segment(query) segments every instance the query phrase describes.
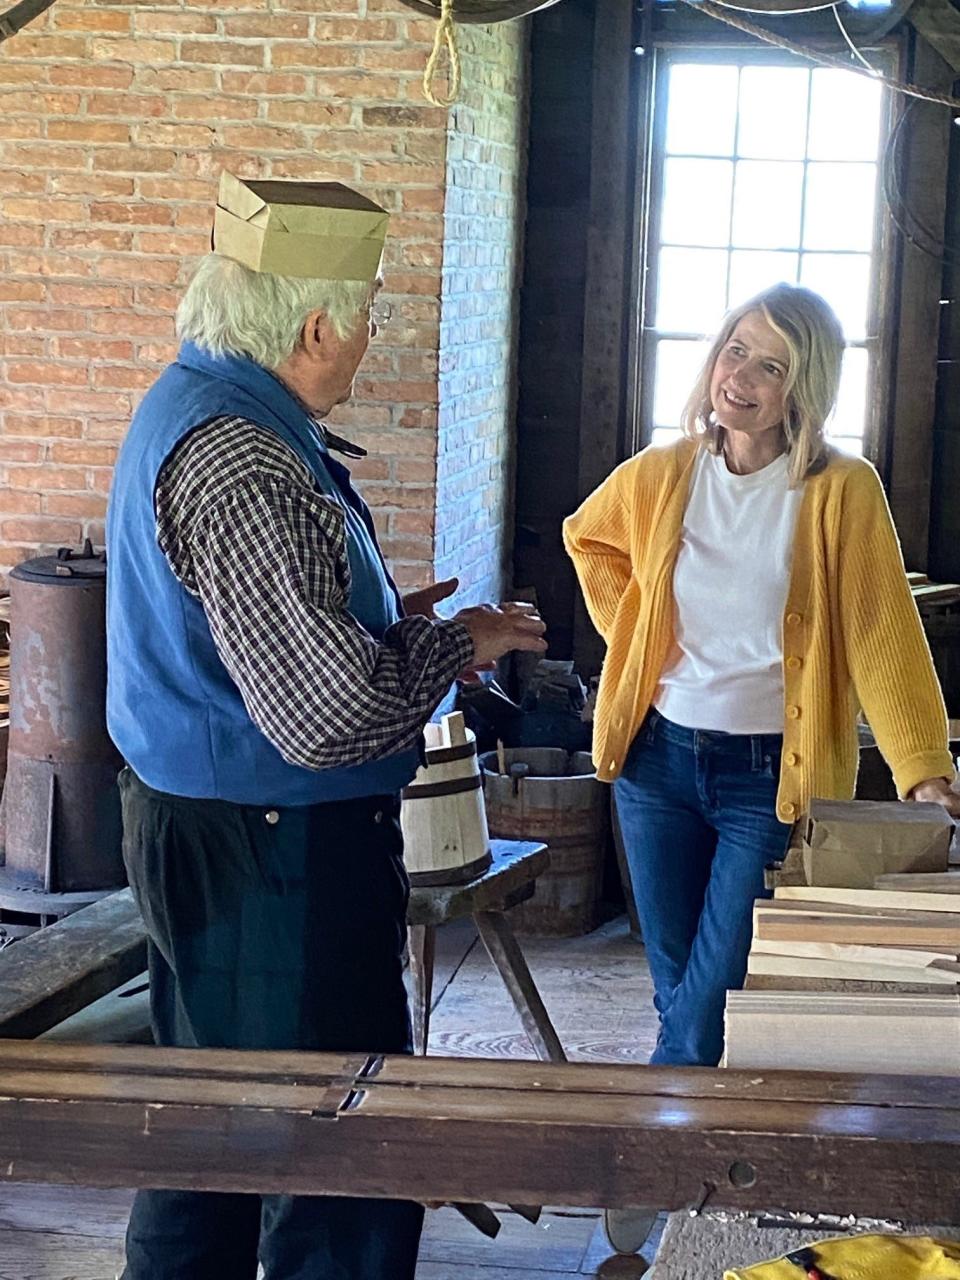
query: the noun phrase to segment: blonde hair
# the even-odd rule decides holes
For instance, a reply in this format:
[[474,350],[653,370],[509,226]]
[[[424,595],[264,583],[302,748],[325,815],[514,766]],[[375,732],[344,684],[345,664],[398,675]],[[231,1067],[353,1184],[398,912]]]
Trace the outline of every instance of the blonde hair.
[[783,386],[784,406],[783,428],[789,462],[790,484],[794,487],[826,464],[827,448],[824,438],[825,425],[836,404],[845,342],[842,327],[831,307],[819,294],[800,286],[779,282],[729,312],[723,321],[681,417],[681,429],[687,438],[698,440],[713,453],[721,452],[724,429],[714,421],[710,387],[717,358],[743,317],[758,311],[785,343],[788,353],[788,366]]
[[177,336],[193,342],[216,356],[245,355],[273,372],[295,351],[308,315],[322,310],[339,338],[346,339],[371,303],[376,286],[366,282],[285,277],[253,271],[231,258],[210,252],[201,260],[176,313]]

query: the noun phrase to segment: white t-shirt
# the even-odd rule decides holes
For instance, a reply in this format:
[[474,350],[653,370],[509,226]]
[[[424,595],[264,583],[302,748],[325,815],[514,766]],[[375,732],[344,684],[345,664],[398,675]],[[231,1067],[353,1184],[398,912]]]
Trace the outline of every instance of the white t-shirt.
[[675,634],[680,653],[665,669],[653,703],[666,718],[686,727],[740,734],[783,732],[782,620],[788,590],[795,526],[804,489],[789,489],[787,455],[782,455],[761,470],[748,475],[731,474],[722,455],[714,455],[703,448],[695,463],[674,574]]

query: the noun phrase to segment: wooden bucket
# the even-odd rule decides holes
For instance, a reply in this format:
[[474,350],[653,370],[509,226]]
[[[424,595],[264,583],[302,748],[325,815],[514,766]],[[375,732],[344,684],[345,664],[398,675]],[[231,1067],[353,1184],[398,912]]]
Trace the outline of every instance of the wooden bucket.
[[510,748],[501,753],[507,772],[502,774],[497,752],[486,753],[482,758],[487,819],[492,837],[544,841],[549,847],[550,869],[538,879],[534,896],[510,913],[519,932],[543,936],[578,936],[593,930],[598,924],[610,797],[605,785],[597,781],[589,752],[573,753],[553,748]]
[[462,713],[455,712],[443,717],[440,724],[427,724],[425,731],[427,765],[419,769],[412,783],[404,790],[401,817],[405,846],[405,861],[411,883],[441,885],[464,883],[482,874],[492,862],[474,734],[466,729]]

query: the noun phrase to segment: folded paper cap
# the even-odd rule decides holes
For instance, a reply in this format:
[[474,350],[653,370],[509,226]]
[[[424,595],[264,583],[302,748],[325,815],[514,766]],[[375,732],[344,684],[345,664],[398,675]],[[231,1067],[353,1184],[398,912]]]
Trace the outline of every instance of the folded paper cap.
[[236,260],[252,270],[289,277],[374,282],[378,277],[389,216],[380,206],[344,185],[335,182],[243,181],[226,171],[222,172],[214,226],[214,252]]

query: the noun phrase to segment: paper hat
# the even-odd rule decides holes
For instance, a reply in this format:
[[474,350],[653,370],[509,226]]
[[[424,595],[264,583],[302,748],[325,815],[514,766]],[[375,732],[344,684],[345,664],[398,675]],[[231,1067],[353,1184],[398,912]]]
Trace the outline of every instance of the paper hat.
[[222,173],[215,217],[213,246],[216,253],[235,259],[252,270],[290,277],[374,282],[379,273],[389,214],[375,203],[347,187],[336,182],[244,181],[226,171]]

